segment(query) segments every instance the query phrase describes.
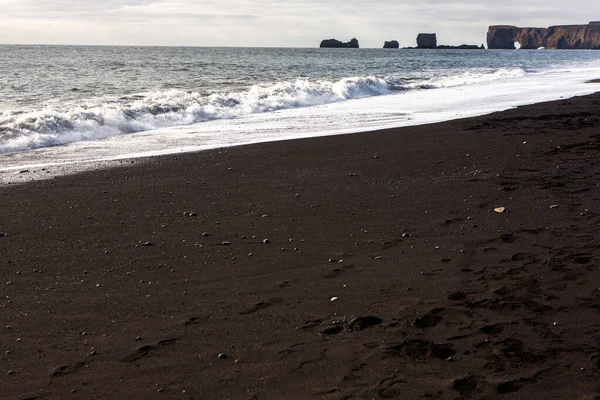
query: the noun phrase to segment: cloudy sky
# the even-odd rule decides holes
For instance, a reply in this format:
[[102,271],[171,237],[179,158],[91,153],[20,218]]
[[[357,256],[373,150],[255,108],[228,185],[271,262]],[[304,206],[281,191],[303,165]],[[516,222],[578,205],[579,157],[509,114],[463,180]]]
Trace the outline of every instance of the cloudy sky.
[[523,26],[543,26],[572,23],[586,23],[593,19],[600,20],[600,2],[591,0],[572,0],[567,3],[563,0],[471,0],[459,2],[444,0],[330,0],[326,1],[306,0],[272,1],[268,0],[0,0],[0,43],[45,44],[84,44],[147,45],[315,47],[323,38],[337,38],[346,41],[353,37],[358,38],[362,47],[381,47],[384,40],[397,39],[403,47],[415,45],[415,37],[420,32],[437,32],[439,44],[484,44],[487,26],[493,24],[513,24]]

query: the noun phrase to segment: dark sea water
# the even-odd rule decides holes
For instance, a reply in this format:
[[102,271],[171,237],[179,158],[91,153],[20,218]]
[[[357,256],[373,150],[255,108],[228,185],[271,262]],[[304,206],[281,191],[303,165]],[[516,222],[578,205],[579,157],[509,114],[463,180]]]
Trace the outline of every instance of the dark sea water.
[[[46,46],[2,45],[0,49],[0,155],[103,139],[88,146],[106,149],[102,157],[114,155],[106,138],[160,130],[161,142],[148,145],[156,136],[131,136],[128,151],[160,151],[169,148],[240,143],[371,128],[433,121],[462,109],[473,115],[520,104],[590,92],[582,86],[584,79],[600,77],[600,51],[538,51],[325,49]],[[31,153],[33,163],[41,153]]]

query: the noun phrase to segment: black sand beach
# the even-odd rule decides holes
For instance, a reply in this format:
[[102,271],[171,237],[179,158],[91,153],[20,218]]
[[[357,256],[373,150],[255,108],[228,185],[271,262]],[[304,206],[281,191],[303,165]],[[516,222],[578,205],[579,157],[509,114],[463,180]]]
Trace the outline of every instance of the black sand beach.
[[592,95],[440,124],[349,135],[269,143],[176,156],[154,157],[128,166],[0,188],[0,277],[0,397],[4,399],[239,399],[595,399],[600,398],[600,95]]

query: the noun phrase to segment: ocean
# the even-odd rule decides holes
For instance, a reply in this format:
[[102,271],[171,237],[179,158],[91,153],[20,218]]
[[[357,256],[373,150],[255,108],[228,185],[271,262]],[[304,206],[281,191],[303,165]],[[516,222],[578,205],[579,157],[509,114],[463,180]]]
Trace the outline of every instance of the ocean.
[[77,171],[99,162],[161,154],[168,154],[259,142],[355,132],[428,123],[480,115],[521,105],[587,94],[600,90],[600,86],[586,82],[600,77],[600,51],[536,51],[335,49],[48,46],[0,45],[0,182],[10,181],[14,174],[28,168],[70,166],[61,170]]

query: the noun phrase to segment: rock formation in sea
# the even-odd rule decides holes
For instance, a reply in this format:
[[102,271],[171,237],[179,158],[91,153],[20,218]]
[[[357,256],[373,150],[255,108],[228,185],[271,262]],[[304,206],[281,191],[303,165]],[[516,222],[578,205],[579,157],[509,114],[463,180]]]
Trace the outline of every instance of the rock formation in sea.
[[359,48],[359,43],[357,39],[353,38],[349,42],[345,43],[338,40],[334,39],[323,40],[320,45],[320,48]]
[[[460,50],[466,50],[485,49],[483,44],[480,46],[463,44],[458,46],[444,45],[437,45],[437,38],[435,33],[432,34],[422,33],[417,36],[417,45],[416,49],[440,49],[447,50],[445,49]],[[409,47],[405,49],[414,49],[413,47]]]
[[420,33],[417,37],[417,48],[422,49],[435,49],[437,46],[437,40],[436,35],[435,33],[431,34],[424,33]]
[[449,45],[440,45],[435,48],[439,49],[443,49],[460,50],[481,50],[486,48],[483,44],[481,46],[473,45],[462,44],[462,45],[455,46]]
[[399,49],[399,42],[395,40],[391,40],[393,41],[385,41],[383,48],[386,49]]
[[549,49],[600,49],[600,22],[594,21],[587,25],[575,25],[553,26],[546,28],[522,28],[514,26],[501,25],[497,26],[490,26],[487,35],[488,49],[515,49],[515,43],[519,43],[522,49],[536,49],[542,47]]

